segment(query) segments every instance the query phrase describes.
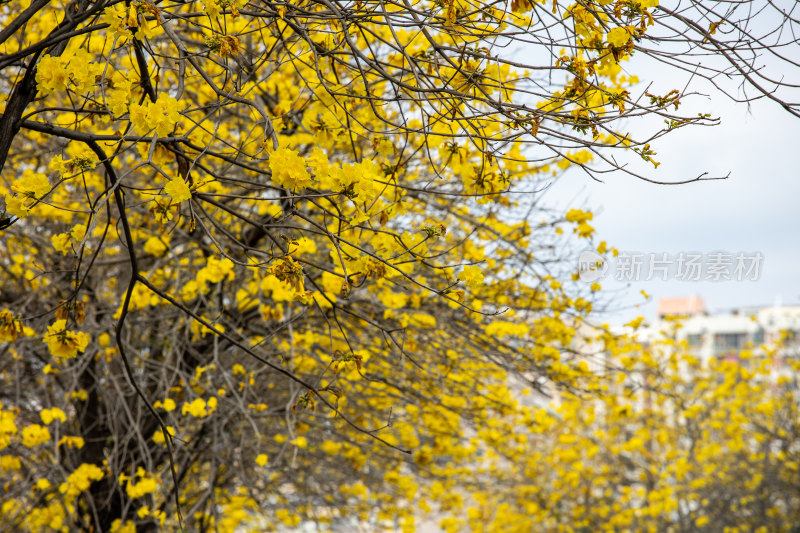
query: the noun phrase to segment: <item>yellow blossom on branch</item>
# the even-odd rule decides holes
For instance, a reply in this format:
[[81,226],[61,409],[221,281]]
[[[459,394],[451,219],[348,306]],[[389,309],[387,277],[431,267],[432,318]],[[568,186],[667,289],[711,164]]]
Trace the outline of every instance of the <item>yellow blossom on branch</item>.
[[206,402],[201,398],[197,398],[190,402],[184,402],[181,413],[184,415],[188,414],[197,418],[201,418],[206,416],[209,414],[207,408]]
[[8,309],[0,310],[0,342],[4,342],[15,341],[23,331],[22,324],[20,320],[16,317]]
[[155,492],[158,488],[158,484],[155,478],[154,478],[149,475],[144,475],[139,481],[134,483],[132,480],[128,480],[126,488],[126,492],[130,498],[135,499],[140,498],[148,494]]
[[51,436],[48,429],[45,427],[37,424],[33,424],[23,428],[20,433],[22,438],[22,444],[27,447],[31,448],[47,442]]
[[40,416],[44,424],[48,425],[54,421],[54,420],[58,420],[62,422],[65,422],[67,418],[65,412],[59,408],[55,407],[50,409],[44,409],[40,412]]
[[631,39],[631,35],[626,28],[622,27],[615,27],[609,31],[606,38],[607,42],[613,46],[617,47],[621,47],[626,45]]
[[75,497],[89,489],[93,481],[98,481],[104,477],[103,471],[97,466],[93,464],[89,464],[83,463],[67,477],[67,481],[60,486],[59,490],[69,498]]
[[49,326],[43,340],[48,346],[50,353],[58,359],[70,359],[76,357],[79,352],[83,352],[86,348],[91,339],[89,334],[82,332],[74,332],[66,329],[66,320],[61,319]]
[[65,436],[58,440],[58,446],[65,446],[70,449],[80,449],[84,447],[85,442],[83,438],[78,436]]
[[458,279],[464,282],[467,287],[471,289],[475,289],[481,286],[484,281],[484,276],[479,266],[465,266],[459,274]]
[[297,151],[285,148],[279,148],[270,154],[269,163],[270,170],[272,171],[272,179],[277,185],[293,190],[301,190],[311,185],[312,181],[311,176],[306,168],[306,163],[305,159],[298,155]]
[[170,196],[173,202],[178,203],[191,199],[191,191],[190,189],[182,177],[178,176],[171,179],[164,188],[164,192]]

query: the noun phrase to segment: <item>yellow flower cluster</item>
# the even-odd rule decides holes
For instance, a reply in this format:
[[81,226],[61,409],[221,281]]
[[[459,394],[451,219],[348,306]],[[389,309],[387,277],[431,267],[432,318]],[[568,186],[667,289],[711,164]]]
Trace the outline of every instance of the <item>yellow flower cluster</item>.
[[16,434],[18,430],[17,426],[15,422],[16,417],[13,411],[9,410],[2,410],[2,403],[0,403],[0,450],[1,450],[9,446],[11,436]]
[[43,507],[33,509],[26,521],[30,528],[29,530],[38,531],[60,531],[65,532],[69,530],[65,524],[67,517],[63,506],[55,502]]
[[190,415],[197,418],[203,418],[213,413],[216,409],[218,402],[217,397],[211,397],[207,402],[202,398],[197,398],[190,402],[184,402],[181,411],[183,415],[189,414]]
[[184,179],[178,176],[171,179],[164,188],[164,192],[169,195],[174,203],[179,203],[183,201],[191,199],[191,191]]
[[459,274],[458,279],[464,282],[467,287],[471,289],[476,289],[482,285],[484,281],[484,276],[479,266],[465,266]]
[[578,234],[579,237],[586,238],[590,237],[595,232],[594,228],[587,222],[593,218],[593,213],[577,209],[570,209],[565,216],[566,220],[575,224],[574,233]]
[[58,57],[45,55],[39,60],[36,73],[37,88],[43,95],[70,89],[79,94],[85,94],[96,82],[96,76],[103,73],[103,65],[92,61],[95,57],[83,48],[79,48],[72,53],[65,53]]
[[21,461],[19,457],[7,455],[2,455],[4,456],[0,456],[0,471],[15,471],[21,469]]
[[144,1],[136,1],[129,4],[114,4],[104,10],[101,20],[110,26],[111,35],[119,38],[118,44],[124,44],[132,35],[139,40],[151,39],[161,33],[160,22],[157,9],[154,4]]
[[65,436],[58,440],[58,447],[63,445],[70,449],[79,449],[83,447],[85,443],[84,439],[82,437],[74,436]]
[[50,440],[51,436],[49,430],[45,427],[37,424],[33,424],[23,428],[21,432],[22,442],[23,445],[30,448],[40,445]]
[[[165,436],[163,431],[159,428],[159,429],[155,430],[152,437],[153,442],[157,444],[165,444]],[[175,433],[175,428],[172,426],[166,426],[166,430],[170,437],[174,437]]]
[[[134,477],[130,478],[124,475],[120,475],[119,481],[121,485],[127,479],[126,492],[131,499],[136,499],[152,493],[158,490],[158,481],[150,473],[146,472],[143,468],[139,467]],[[134,482],[135,478],[139,481]]]
[[87,229],[84,224],[76,224],[69,232],[55,235],[51,237],[51,242],[55,250],[56,250],[64,255],[77,251],[74,247],[75,244],[80,242],[84,237]]
[[272,180],[278,185],[285,188],[297,191],[305,188],[311,185],[312,181],[311,176],[306,168],[306,163],[305,159],[298,155],[297,151],[285,148],[279,148],[270,154],[269,163],[270,170],[272,171]]
[[175,98],[166,96],[161,94],[155,102],[146,99],[142,104],[135,103],[130,105],[130,120],[136,132],[140,135],[144,135],[154,129],[157,136],[162,137],[170,135],[180,117],[178,109],[178,103]]
[[213,257],[209,257],[206,266],[199,271],[197,277],[198,282],[202,284],[211,283],[218,283],[226,279],[230,281],[234,279],[233,262],[227,258],[218,259]]
[[631,37],[631,33],[627,29],[623,27],[615,27],[609,31],[606,38],[607,42],[613,46],[617,47],[621,47],[626,45],[630,41]]
[[67,418],[65,412],[59,408],[55,407],[50,409],[44,409],[40,411],[40,416],[44,424],[47,425],[51,424],[54,420],[58,420],[62,422],[65,422]]
[[59,488],[59,491],[71,499],[88,490],[92,482],[100,480],[104,477],[104,473],[97,465],[84,463],[69,475],[65,483],[62,483]]
[[168,250],[167,244],[170,236],[166,235],[162,237],[153,236],[148,238],[143,247],[144,252],[155,257],[162,257]]
[[5,309],[0,311],[0,342],[12,342],[16,340],[22,332],[22,328],[21,321],[16,318],[9,310]]
[[59,360],[66,360],[76,357],[79,352],[83,352],[86,348],[91,339],[90,335],[84,332],[74,332],[66,329],[66,320],[61,319],[49,326],[43,340],[47,345],[52,356]]
[[21,218],[26,217],[34,204],[50,192],[51,187],[45,175],[40,173],[36,173],[27,168],[22,174],[23,175],[12,184],[11,189],[17,195],[5,194],[6,210],[9,214]]

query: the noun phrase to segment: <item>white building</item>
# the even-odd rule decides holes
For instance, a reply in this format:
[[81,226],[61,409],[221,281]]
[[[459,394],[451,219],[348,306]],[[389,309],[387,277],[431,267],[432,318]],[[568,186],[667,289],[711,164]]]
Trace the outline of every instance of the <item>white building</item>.
[[707,312],[703,300],[698,297],[664,299],[659,302],[659,319],[643,332],[644,339],[658,335],[669,327],[665,319],[669,316],[683,316],[682,327],[678,329],[675,336],[678,341],[686,341],[690,348],[703,362],[723,358],[737,358],[740,351],[750,346],[755,352],[763,352],[762,346],[770,346],[784,338],[784,346],[777,354],[778,359],[774,363],[779,371],[787,358],[800,358],[800,306],[783,306],[778,304],[768,307],[734,309],[729,312],[711,314]]

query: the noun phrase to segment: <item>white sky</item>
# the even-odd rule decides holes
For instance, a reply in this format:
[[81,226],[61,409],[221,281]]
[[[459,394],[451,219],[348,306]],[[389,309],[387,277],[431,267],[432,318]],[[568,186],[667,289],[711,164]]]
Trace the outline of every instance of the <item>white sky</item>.
[[[598,238],[622,251],[648,253],[711,252],[761,252],[764,257],[757,281],[644,281],[620,283],[614,280],[614,263],[602,283],[605,289],[622,291],[614,296],[614,310],[605,317],[613,323],[625,322],[637,314],[654,319],[659,298],[697,295],[703,297],[710,311],[728,311],[734,308],[771,305],[778,299],[785,305],[800,304],[800,122],[774,103],[763,100],[748,105],[733,102],[705,86],[700,86],[709,97],[696,97],[686,104],[692,109],[703,109],[722,119],[721,125],[713,128],[683,128],[663,138],[653,145],[662,164],[658,169],[639,167],[651,178],[665,181],[691,178],[706,171],[715,176],[731,175],[729,179],[669,186],[651,184],[620,173],[607,176],[606,183],[598,183],[577,170],[557,178],[545,197],[548,203],[564,206],[584,205],[596,212],[593,222]],[[664,71],[646,67],[642,70],[630,69],[644,81],[650,74],[661,94],[683,86],[686,77],[665,78]],[[631,121],[629,130],[636,136],[637,124]],[[645,302],[640,290],[650,294],[650,300]]]

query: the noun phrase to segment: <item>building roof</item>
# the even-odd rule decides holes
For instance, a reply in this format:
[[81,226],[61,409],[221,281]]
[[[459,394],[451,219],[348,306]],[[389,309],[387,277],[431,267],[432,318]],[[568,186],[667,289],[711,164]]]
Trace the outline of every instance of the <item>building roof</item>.
[[667,298],[659,299],[658,312],[658,317],[685,315],[693,316],[703,314],[707,311],[704,300],[696,295],[691,297]]

